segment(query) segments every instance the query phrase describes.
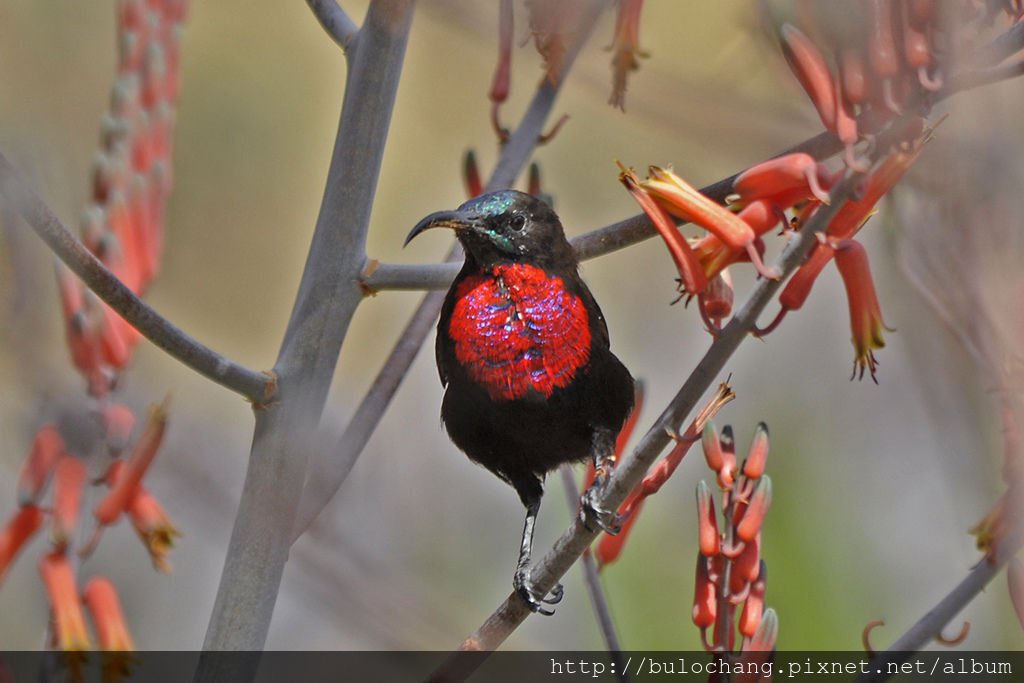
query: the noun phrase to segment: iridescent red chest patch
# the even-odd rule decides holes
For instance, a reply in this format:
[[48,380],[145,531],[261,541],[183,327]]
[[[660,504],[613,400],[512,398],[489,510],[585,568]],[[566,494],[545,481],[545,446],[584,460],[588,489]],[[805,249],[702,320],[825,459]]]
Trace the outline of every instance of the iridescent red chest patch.
[[554,390],[571,382],[577,370],[589,360],[591,339],[587,312],[580,298],[565,290],[562,278],[548,276],[542,269],[523,264],[507,264],[494,267],[488,274],[468,278],[460,284],[449,328],[456,357],[471,379],[484,387],[492,400],[509,400],[521,398],[533,391],[549,397]]

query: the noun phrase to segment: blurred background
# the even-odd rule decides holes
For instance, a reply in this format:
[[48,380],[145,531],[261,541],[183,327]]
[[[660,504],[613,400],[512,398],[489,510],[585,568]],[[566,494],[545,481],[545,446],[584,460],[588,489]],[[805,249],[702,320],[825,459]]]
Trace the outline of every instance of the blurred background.
[[[964,348],[964,328],[986,337],[960,292],[978,292],[1002,324],[1005,357],[1019,361],[1020,304],[1021,98],[1019,81],[971,92],[941,107],[949,115],[894,207],[887,204],[864,232],[889,332],[877,384],[849,380],[852,356],[845,296],[834,268],[823,273],[806,307],[765,340],[745,343],[726,367],[738,396],[716,420],[733,425],[741,452],[761,419],[771,427],[774,500],[764,531],[763,553],[771,570],[766,603],[779,612],[781,649],[859,649],[862,627],[874,618],[887,620],[871,637],[882,648],[936,603],[980,560],[968,531],[1004,490],[998,476],[1002,447],[995,390],[1005,387]],[[218,1],[193,3],[184,38],[183,88],[175,139],[175,178],[163,271],[147,298],[155,308],[201,341],[253,368],[272,366],[295,293],[319,206],[344,88],[345,61],[303,3]],[[312,530],[292,549],[267,646],[272,649],[447,649],[472,632],[509,592],[523,512],[513,490],[457,452],[443,432],[431,337],[352,474]],[[608,106],[613,11],[605,14],[567,81],[554,112],[571,120],[536,156],[569,236],[636,214],[638,208],[616,180],[615,159],[638,168],[668,164],[697,187],[720,179],[819,132],[820,122],[763,30],[756,2],[729,0],[716,3],[647,2],[641,22],[640,46],[651,54],[630,78],[625,113]],[[136,643],[142,649],[196,649],[202,644],[244,475],[253,421],[248,404],[142,342],[123,381],[121,398],[138,411],[171,393],[171,430],[147,481],[184,534],[170,556],[174,573],[160,576],[126,523],[108,531],[82,575],[107,574],[119,587]],[[421,216],[463,201],[461,156],[473,147],[486,174],[498,155],[486,98],[496,57],[496,12],[489,2],[422,0],[417,8],[371,223],[369,256],[388,262],[431,262],[443,257],[450,237],[438,233],[401,250],[402,239]],[[0,149],[69,226],[75,226],[89,193],[89,171],[114,72],[114,2],[0,0]],[[58,413],[86,406],[84,387],[67,356],[50,254],[23,224],[4,224],[0,249],[0,520],[15,511],[15,478],[37,427]],[[644,511],[621,559],[602,574],[624,648],[697,649],[700,636],[690,620],[696,540],[693,487],[711,476],[696,450]],[[650,241],[585,264],[582,271],[607,315],[615,352],[648,387],[645,430],[710,344],[696,310],[676,305],[672,262],[659,241]],[[386,291],[364,302],[350,329],[324,417],[326,432],[339,434],[421,295]],[[43,640],[48,604],[34,565],[47,544],[42,534],[23,554],[0,588],[0,649],[36,649]],[[517,649],[601,649],[601,642],[577,567],[564,579],[567,596],[554,618],[530,618],[508,644]],[[1023,644],[1001,575],[966,611],[972,649],[1018,649]],[[543,73],[518,2],[512,92],[501,116],[513,126]],[[564,530],[571,514],[557,476],[550,478],[536,538],[539,554]],[[359,21],[367,3],[344,0],[344,8]],[[735,288],[741,302],[753,281],[741,271]]]

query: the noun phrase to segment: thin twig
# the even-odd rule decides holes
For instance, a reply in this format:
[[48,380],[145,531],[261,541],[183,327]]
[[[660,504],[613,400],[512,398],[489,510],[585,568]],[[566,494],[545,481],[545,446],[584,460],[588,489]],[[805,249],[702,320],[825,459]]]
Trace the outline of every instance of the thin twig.
[[[615,660],[616,670],[625,675],[625,668],[621,659],[621,643],[609,607],[606,594],[601,583],[597,563],[590,549],[582,555],[581,568],[585,583],[606,648]],[[560,470],[564,490],[571,515],[575,516],[578,512],[580,494],[571,465],[564,465]]]
[[358,27],[343,9],[338,5],[337,0],[306,0],[309,7],[324,30],[347,54],[358,35]]
[[[339,354],[352,317],[362,297],[357,279],[365,264],[365,248],[369,219],[413,15],[413,0],[373,0],[351,54],[339,124],[324,193],[303,276],[275,368],[279,381],[279,401],[266,410],[258,411],[252,448],[242,495],[203,650],[259,651],[263,649],[292,540],[292,534],[309,458],[309,440],[319,421]],[[195,681],[249,681],[255,677],[258,657],[230,658],[201,655]]]
[[270,401],[276,388],[271,375],[249,369],[215,352],[193,338],[162,316],[137,296],[104,266],[61,222],[41,198],[21,181],[12,165],[0,153],[0,194],[50,248],[90,289],[144,336],[173,357],[202,375],[258,404]]
[[1002,544],[1006,551],[998,553],[997,558],[992,560],[984,559],[977,565],[945,596],[930,610],[893,643],[886,651],[879,653],[871,659],[867,669],[873,673],[861,674],[853,683],[869,683],[888,680],[894,668],[889,665],[903,662],[913,653],[920,650],[930,641],[940,636],[944,627],[984,589],[1021,547],[1021,538]]
[[[336,448],[314,463],[297,517],[294,538],[298,538],[320,513],[344,481],[381,419],[402,380],[432,328],[443,302],[443,293],[432,293],[424,297],[339,440]],[[571,65],[590,33],[600,12],[607,4],[607,0],[593,0],[584,16],[573,45],[566,54],[561,75],[556,83],[546,78],[538,88],[519,125],[505,144],[498,162],[485,189],[490,191],[510,187],[529,159]],[[448,261],[461,260],[461,251],[456,244],[449,253]],[[453,274],[459,267],[455,264],[449,264]]]

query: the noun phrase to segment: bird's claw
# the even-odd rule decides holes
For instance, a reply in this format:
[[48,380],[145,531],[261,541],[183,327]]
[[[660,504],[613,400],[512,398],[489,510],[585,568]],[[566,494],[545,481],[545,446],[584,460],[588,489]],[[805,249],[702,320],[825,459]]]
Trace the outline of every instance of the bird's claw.
[[588,530],[593,532],[599,529],[611,535],[615,535],[619,533],[622,527],[622,523],[615,511],[606,509],[598,504],[597,499],[603,490],[603,486],[599,486],[597,482],[582,495],[579,515],[580,521]]
[[517,570],[514,576],[513,585],[516,592],[524,601],[529,609],[533,612],[547,616],[554,615],[554,610],[544,606],[557,604],[564,598],[564,590],[561,583],[556,583],[549,593],[545,595],[540,595],[530,578],[530,572],[528,566]]

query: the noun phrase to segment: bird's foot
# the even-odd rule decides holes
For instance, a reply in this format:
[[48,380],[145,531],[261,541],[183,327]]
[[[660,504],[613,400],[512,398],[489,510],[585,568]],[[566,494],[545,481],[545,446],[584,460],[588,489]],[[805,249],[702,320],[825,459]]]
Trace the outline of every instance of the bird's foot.
[[581,498],[579,517],[582,524],[590,531],[595,531],[599,529],[609,534],[614,535],[618,534],[622,527],[622,523],[615,511],[604,508],[598,502],[607,482],[607,476],[596,478],[594,482],[584,493]]
[[543,594],[536,588],[531,579],[529,567],[519,567],[514,575],[513,585],[516,592],[524,601],[532,612],[538,613],[547,616],[554,615],[554,610],[544,605],[557,605],[564,597],[564,590],[561,583],[556,583],[549,594]]

